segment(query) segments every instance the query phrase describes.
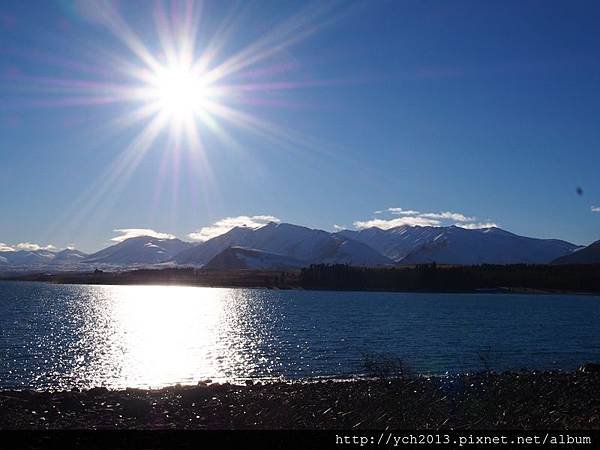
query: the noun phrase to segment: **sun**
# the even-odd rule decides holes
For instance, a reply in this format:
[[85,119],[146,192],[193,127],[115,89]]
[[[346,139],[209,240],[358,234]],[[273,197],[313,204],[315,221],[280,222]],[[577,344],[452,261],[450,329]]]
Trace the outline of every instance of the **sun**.
[[210,84],[200,71],[182,64],[175,64],[158,67],[149,79],[147,88],[149,100],[155,104],[157,110],[167,115],[173,120],[184,120],[191,119],[207,110],[212,96],[212,90]]
[[[237,25],[243,23],[246,9],[237,6],[223,10],[225,16],[212,18],[205,14],[201,1],[181,0],[155,0],[150,12],[155,27],[144,27],[144,34],[138,33],[133,24],[146,23],[137,19],[131,24],[122,13],[116,1],[81,1],[84,17],[109,32],[118,43],[88,42],[83,48],[92,61],[63,59],[58,55],[51,58],[58,68],[57,73],[71,73],[71,78],[27,77],[21,84],[33,86],[32,95],[47,92],[49,106],[112,107],[109,119],[100,121],[101,133],[111,136],[116,131],[127,131],[131,136],[86,192],[79,197],[73,207],[72,214],[79,221],[96,210],[103,201],[114,202],[150,151],[160,154],[160,165],[155,190],[155,201],[159,201],[167,183],[171,185],[171,205],[176,209],[182,173],[189,174],[190,196],[204,195],[205,204],[210,204],[209,194],[219,186],[211,168],[217,149],[242,154],[248,150],[238,138],[259,138],[268,144],[294,151],[299,148],[322,152],[329,143],[272,121],[281,108],[304,107],[288,97],[290,92],[312,86],[329,85],[331,81],[306,77],[309,71],[288,51],[295,45],[336,20],[346,10],[334,5],[324,7],[321,2],[312,2],[249,41],[245,31],[238,37]],[[100,49],[97,55],[87,49]]]

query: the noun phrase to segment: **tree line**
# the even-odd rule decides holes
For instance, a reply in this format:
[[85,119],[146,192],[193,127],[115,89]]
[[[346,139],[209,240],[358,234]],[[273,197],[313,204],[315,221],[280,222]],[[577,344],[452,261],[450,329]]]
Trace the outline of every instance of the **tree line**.
[[506,289],[521,289],[582,292],[600,292],[600,265],[528,265],[524,264],[504,265],[452,266],[439,266],[434,263],[409,267],[373,268],[320,264],[301,269],[299,280],[300,285],[307,289],[364,290],[464,292],[468,291]]

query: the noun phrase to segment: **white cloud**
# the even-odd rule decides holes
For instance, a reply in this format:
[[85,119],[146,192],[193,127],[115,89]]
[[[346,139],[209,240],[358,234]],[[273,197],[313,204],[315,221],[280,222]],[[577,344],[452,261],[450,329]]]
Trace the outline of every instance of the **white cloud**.
[[148,236],[160,239],[172,239],[176,238],[174,235],[166,233],[158,232],[151,229],[143,229],[131,228],[129,229],[118,229],[112,230],[116,233],[119,233],[119,235],[112,238],[111,241],[114,242],[121,242],[127,239],[142,236]]
[[386,209],[382,210],[375,211],[374,214],[379,214],[390,213],[394,215],[411,216],[421,217],[425,218],[434,219],[451,220],[461,222],[470,222],[476,220],[474,217],[468,217],[461,213],[453,212],[449,211],[436,213],[422,213],[418,211],[414,210],[406,210],[402,208],[398,207],[391,207]]
[[486,222],[482,223],[457,223],[454,225],[467,229],[481,229],[494,227],[498,227],[499,226],[495,223],[491,222]]
[[458,226],[469,229],[476,229],[497,226],[494,222],[477,223],[477,218],[458,212],[447,211],[437,212],[421,212],[414,210],[407,210],[397,207],[391,207],[384,210],[375,211],[374,214],[387,214],[389,218],[376,218],[369,220],[354,222],[354,226],[358,229],[363,229],[373,227],[377,227],[383,229],[390,229],[396,227],[405,225],[412,226],[447,226],[453,223]]
[[33,251],[46,250],[50,251],[57,250],[55,246],[50,244],[46,245],[41,245],[33,243],[27,242],[23,242],[15,245],[7,245],[9,244],[0,243],[0,252],[7,252],[20,250]]
[[50,245],[42,246],[34,243],[24,242],[25,243],[20,243],[15,246],[15,249],[22,250],[32,251],[45,250],[56,250],[56,246]]
[[435,219],[444,219],[456,221],[461,222],[471,222],[477,219],[474,217],[468,217],[460,213],[453,212],[447,211],[448,212],[432,213],[426,213],[420,214],[420,217]]
[[416,215],[420,214],[419,211],[411,210],[404,210],[403,208],[395,207],[391,207],[384,210],[380,210],[373,212],[376,214],[382,214],[388,212],[397,215]]
[[219,220],[210,226],[204,227],[187,235],[189,238],[198,241],[206,241],[210,239],[223,234],[236,227],[240,227],[259,228],[271,222],[279,223],[280,219],[270,215],[258,215],[254,216],[245,216],[229,217]]
[[592,206],[591,209],[592,212],[600,213],[600,207]]
[[6,244],[0,242],[0,252],[8,252],[16,250],[12,247]]
[[334,230],[339,231],[345,230],[346,228],[346,227],[336,224],[333,225]]
[[385,230],[404,225],[417,226],[440,226],[440,221],[438,220],[421,217],[409,216],[401,217],[390,219],[374,219],[366,221],[356,221],[352,224],[358,229],[364,229],[373,227],[377,227]]

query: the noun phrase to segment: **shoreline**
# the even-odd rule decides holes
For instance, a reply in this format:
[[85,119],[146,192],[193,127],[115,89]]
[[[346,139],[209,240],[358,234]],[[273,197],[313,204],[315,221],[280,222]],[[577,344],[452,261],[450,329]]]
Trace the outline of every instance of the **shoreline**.
[[200,382],[197,386],[172,386],[159,389],[133,389],[111,390],[101,387],[84,390],[60,391],[0,390],[0,428],[38,430],[61,429],[215,429],[326,429],[464,429],[600,429],[600,404],[595,393],[600,392],[600,372],[541,372],[529,371],[497,373],[485,372],[435,377],[423,376],[392,378],[279,382],[248,382],[241,384]]
[[546,290],[542,289],[510,287],[487,288],[467,290],[397,290],[375,289],[354,289],[345,287],[337,289],[324,287],[280,286],[247,284],[209,284],[180,281],[163,282],[159,281],[138,282],[134,281],[128,282],[112,282],[108,281],[92,282],[84,280],[70,280],[66,281],[41,278],[33,278],[29,276],[0,278],[0,282],[11,282],[22,283],[26,282],[57,285],[105,286],[144,286],[218,288],[235,289],[256,289],[290,291],[348,292],[386,293],[409,294],[483,294],[550,295],[570,295],[600,297],[600,292],[563,290]]
[[98,269],[91,271],[76,270],[61,272],[38,271],[25,273],[0,273],[0,279],[19,281],[40,281],[58,284],[129,285],[169,285],[238,288],[263,288],[268,289],[367,292],[446,293],[502,293],[580,295],[600,295],[600,265],[528,265],[524,264],[464,266],[448,265],[437,265],[432,263],[427,265],[383,267],[356,267],[345,265],[314,265],[301,269],[213,269],[186,267],[147,268],[139,267],[130,267],[120,271],[105,271]]

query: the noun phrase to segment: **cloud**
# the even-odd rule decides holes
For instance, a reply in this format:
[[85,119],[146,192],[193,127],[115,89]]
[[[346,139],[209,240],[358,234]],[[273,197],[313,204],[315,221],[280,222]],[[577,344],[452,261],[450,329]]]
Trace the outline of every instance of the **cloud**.
[[20,250],[34,251],[45,250],[56,250],[56,246],[50,245],[42,246],[34,243],[24,242],[25,243],[20,243],[15,246],[15,249]]
[[387,219],[374,219],[366,221],[356,221],[352,224],[358,229],[364,229],[373,227],[377,227],[385,230],[404,225],[417,226],[441,226],[440,220],[411,216],[406,217],[401,217],[385,220]]
[[377,227],[385,230],[405,225],[412,226],[447,226],[453,224],[469,229],[474,229],[492,227],[497,225],[491,221],[478,223],[476,217],[468,216],[462,213],[449,211],[435,212],[421,212],[414,210],[408,210],[398,207],[391,207],[386,209],[375,211],[374,214],[387,214],[393,216],[389,218],[375,218],[370,220],[360,221],[356,221],[352,224],[358,229],[363,229],[373,227]]
[[475,220],[475,218],[466,216],[461,213],[446,211],[447,212],[431,213],[422,213],[418,211],[414,210],[406,210],[402,208],[398,207],[391,207],[386,209],[382,210],[375,211],[374,214],[379,214],[390,213],[394,215],[411,216],[419,217],[423,218],[434,219],[451,220],[461,222],[470,222]]
[[11,245],[0,243],[0,252],[8,252],[20,250],[33,251],[37,251],[42,250],[53,251],[58,249],[55,246],[50,244],[46,245],[41,245],[33,243],[27,242],[23,242],[15,245]]
[[435,219],[444,219],[456,221],[461,222],[471,222],[477,219],[474,217],[468,217],[460,213],[452,212],[446,211],[448,212],[432,213],[426,213],[420,214],[420,217]]
[[494,227],[498,227],[499,226],[495,223],[491,222],[486,222],[482,223],[457,223],[454,225],[467,229],[481,229]]
[[7,252],[14,251],[16,250],[12,247],[6,244],[0,242],[0,252]]
[[592,206],[591,209],[591,211],[596,213],[600,213],[600,207]]
[[380,210],[373,212],[376,214],[382,214],[388,212],[397,215],[416,215],[420,214],[419,211],[411,210],[405,210],[401,208],[393,207],[384,210]]
[[149,236],[154,238],[163,239],[173,239],[177,238],[174,235],[166,233],[158,232],[151,229],[145,229],[131,228],[129,229],[118,229],[112,230],[116,233],[119,233],[119,235],[112,238],[111,241],[118,243],[131,238],[142,236]]
[[204,227],[187,235],[190,239],[198,241],[205,241],[223,234],[236,227],[240,227],[259,228],[271,222],[279,223],[280,219],[270,215],[258,215],[254,216],[245,216],[229,217],[219,220],[210,226]]
[[341,231],[346,229],[346,227],[336,224],[334,224],[333,227],[335,231]]

